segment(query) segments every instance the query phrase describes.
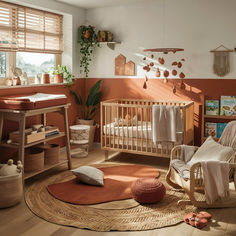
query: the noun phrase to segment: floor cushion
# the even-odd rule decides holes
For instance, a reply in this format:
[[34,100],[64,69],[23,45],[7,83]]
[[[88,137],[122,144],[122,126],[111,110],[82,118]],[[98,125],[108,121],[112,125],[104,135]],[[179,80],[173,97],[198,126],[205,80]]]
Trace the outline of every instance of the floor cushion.
[[161,201],[165,195],[166,189],[162,182],[161,182],[156,178],[139,178],[139,179],[132,183],[131,188],[132,195],[134,199],[135,200],[140,203],[153,203]]

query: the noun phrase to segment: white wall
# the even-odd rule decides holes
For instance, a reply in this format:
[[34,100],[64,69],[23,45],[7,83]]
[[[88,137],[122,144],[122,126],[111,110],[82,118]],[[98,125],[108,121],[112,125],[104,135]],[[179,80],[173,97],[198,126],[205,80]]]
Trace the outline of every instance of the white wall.
[[[102,48],[96,49],[93,63],[90,67],[89,77],[97,78],[115,78],[114,73],[114,60],[121,52],[128,60],[132,60],[136,63],[137,73],[136,77],[143,77],[144,73],[142,69],[143,63],[143,55],[149,56],[151,55],[143,52],[143,48],[174,47],[184,48],[184,52],[173,54],[164,55],[167,62],[164,66],[171,70],[171,61],[183,58],[187,61],[184,64],[183,70],[187,78],[220,78],[213,73],[213,54],[208,51],[222,44],[231,49],[236,48],[236,32],[235,28],[236,16],[235,12],[236,8],[236,0],[156,0],[149,2],[123,6],[92,9],[86,10],[86,17],[88,21],[99,29],[105,30],[109,30],[114,33],[116,39],[122,43],[116,46],[115,50],[113,51],[103,45]],[[230,53],[231,72],[223,78],[236,79],[236,52]],[[149,72],[148,75],[154,77],[155,72]],[[160,55],[156,53],[155,56]]]
[[77,40],[77,34],[79,26],[84,23],[85,19],[85,11],[84,9],[57,2],[50,0],[8,0],[6,1],[14,3],[44,10],[50,11],[64,15],[64,23],[63,27],[64,35],[64,51],[62,57],[62,64],[67,66],[71,69],[73,74],[77,77],[79,76],[79,52]]

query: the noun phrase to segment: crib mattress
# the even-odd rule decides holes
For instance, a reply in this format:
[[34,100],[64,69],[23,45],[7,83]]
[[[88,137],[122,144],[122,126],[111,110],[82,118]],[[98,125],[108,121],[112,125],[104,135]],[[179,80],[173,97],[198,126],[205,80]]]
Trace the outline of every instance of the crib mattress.
[[[151,139],[152,141],[153,137],[152,130],[152,126],[150,122],[143,122],[143,124],[142,126],[140,121],[138,121],[138,125],[132,126],[123,126],[125,127],[115,125],[115,122],[107,124],[106,127],[104,124],[103,131],[104,135],[107,127],[107,133],[106,131],[107,136],[111,135],[112,136],[118,136],[122,137],[123,135],[123,129],[124,131],[124,137],[131,137],[135,138],[144,139],[145,141],[146,138],[150,140]],[[183,133],[181,132],[179,133],[177,133],[177,140],[178,140],[175,144],[177,145],[182,143]]]
[[0,97],[0,109],[22,110],[29,110],[43,108],[53,106],[62,105],[67,103],[67,99],[66,95],[62,94],[50,94],[40,93],[36,93],[34,94],[22,95],[8,96]]
[[[124,137],[128,137],[139,138],[147,139],[145,138],[152,139],[152,129],[150,121],[149,123],[148,121],[147,126],[144,122],[142,127],[141,122],[139,122],[137,126],[123,126],[125,127],[119,126],[119,127],[115,125],[115,122],[112,123],[108,124],[107,125],[107,133],[106,133],[108,136],[111,132],[111,136],[118,136],[122,137],[123,135],[123,129],[124,131]],[[105,134],[106,128],[104,125],[103,130],[104,134]]]

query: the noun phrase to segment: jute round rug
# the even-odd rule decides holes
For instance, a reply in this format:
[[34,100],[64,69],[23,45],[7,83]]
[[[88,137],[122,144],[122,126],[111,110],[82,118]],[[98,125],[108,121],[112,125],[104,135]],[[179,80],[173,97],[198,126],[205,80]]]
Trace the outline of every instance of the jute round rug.
[[[153,204],[141,205],[135,202],[133,199],[100,204],[92,205],[75,205],[63,202],[55,198],[49,194],[46,188],[49,184],[56,183],[68,180],[71,178],[71,172],[67,170],[56,175],[36,181],[28,187],[25,192],[25,200],[29,208],[38,216],[50,222],[62,225],[89,229],[99,231],[106,231],[117,230],[121,231],[134,230],[148,230],[176,224],[183,221],[184,214],[197,210],[191,205],[182,205],[181,207],[177,205],[178,200],[183,199],[187,199],[187,195],[183,193],[170,188],[165,181],[165,173],[161,172],[160,180],[164,183],[167,189],[165,197],[161,202]],[[96,165],[96,167],[103,167],[108,165]]]

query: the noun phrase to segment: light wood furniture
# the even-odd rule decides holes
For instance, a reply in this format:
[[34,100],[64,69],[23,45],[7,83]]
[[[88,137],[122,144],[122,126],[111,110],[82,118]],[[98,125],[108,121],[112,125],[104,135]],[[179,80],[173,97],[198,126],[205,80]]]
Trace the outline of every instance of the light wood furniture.
[[[190,171],[190,180],[184,180],[177,172],[173,167],[169,168],[166,178],[167,183],[171,186],[177,189],[183,189],[189,197],[189,200],[181,200],[177,203],[180,204],[183,202],[188,202],[199,208],[215,208],[232,207],[236,207],[236,192],[228,199],[224,201],[220,199],[211,204],[207,204],[204,192],[204,188],[203,175],[200,161],[191,166]],[[235,191],[236,189],[236,153],[230,161],[230,171],[229,175],[230,181],[234,183]],[[181,147],[177,146],[172,149],[171,154],[171,161],[175,159],[180,159]],[[195,147],[196,151],[199,147]]]
[[[65,136],[66,141],[66,145],[67,159],[61,159],[58,164],[49,165],[45,165],[43,170],[35,172],[25,173],[25,175],[23,171],[22,176],[24,180],[59,165],[66,163],[68,164],[68,168],[71,169],[71,160],[70,147],[69,138],[68,119],[67,110],[70,104],[65,104],[63,105],[53,106],[45,108],[30,110],[16,110],[0,109],[0,145],[4,147],[14,148],[18,149],[18,157],[21,161],[24,167],[24,160],[25,148],[26,148],[57,138]],[[64,126],[65,132],[61,132],[58,134],[50,136],[42,140],[40,140],[27,144],[25,142],[25,128],[26,118],[31,116],[40,115],[42,120],[43,125],[46,125],[46,114],[52,112],[57,112],[63,115],[64,121]],[[10,120],[15,121],[19,123],[20,140],[19,144],[11,143],[10,145],[2,140],[2,136],[3,124],[4,120]]]
[[[105,159],[108,160],[108,151],[126,152],[138,154],[157,156],[170,158],[171,149],[174,147],[175,143],[171,142],[159,142],[154,145],[152,138],[152,106],[155,104],[167,106],[165,105],[179,106],[181,111],[183,127],[182,144],[193,144],[194,138],[194,127],[193,123],[194,107],[194,103],[190,101],[182,102],[184,101],[159,101],[151,100],[129,99],[113,99],[107,101],[101,102],[100,115],[101,113],[101,147],[105,152]],[[112,127],[115,119],[119,119],[122,118],[122,124],[118,124],[116,127]],[[132,118],[137,116],[137,123],[132,119],[129,122],[128,117]]]
[[[205,122],[209,122],[220,123],[222,122],[227,123],[233,120],[236,120],[236,116],[235,115],[231,116],[212,115],[208,115],[204,114],[206,113],[205,104],[205,100],[206,100],[204,97],[204,104],[202,106],[202,115],[201,132],[201,143],[203,143],[206,139],[208,137],[205,137]],[[217,141],[218,141],[218,138],[213,138]]]

